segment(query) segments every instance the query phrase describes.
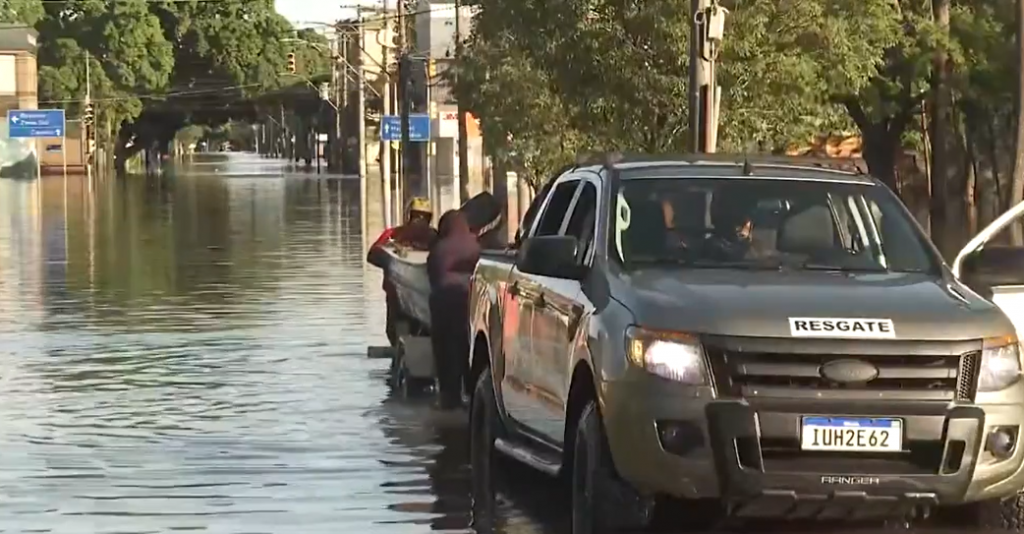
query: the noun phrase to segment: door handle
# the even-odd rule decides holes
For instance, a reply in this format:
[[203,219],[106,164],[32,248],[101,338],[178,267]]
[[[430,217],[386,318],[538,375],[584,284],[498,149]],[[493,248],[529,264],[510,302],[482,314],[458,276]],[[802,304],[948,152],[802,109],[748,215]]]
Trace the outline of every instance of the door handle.
[[511,296],[516,297],[520,296],[521,293],[518,281],[512,284],[509,288],[508,292]]

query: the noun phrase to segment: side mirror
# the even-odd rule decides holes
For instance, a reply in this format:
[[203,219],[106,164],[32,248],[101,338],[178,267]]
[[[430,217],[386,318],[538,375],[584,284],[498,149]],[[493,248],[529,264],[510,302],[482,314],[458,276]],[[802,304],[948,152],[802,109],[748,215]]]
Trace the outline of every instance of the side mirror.
[[1024,247],[996,246],[988,246],[971,253],[964,257],[961,265],[960,276],[962,282],[984,296],[991,297],[993,292],[993,288],[1024,285]]
[[568,279],[578,279],[582,277],[582,269],[576,260],[579,244],[577,238],[570,236],[539,236],[529,238],[524,241],[518,251],[516,261],[516,266],[521,272],[543,276]]

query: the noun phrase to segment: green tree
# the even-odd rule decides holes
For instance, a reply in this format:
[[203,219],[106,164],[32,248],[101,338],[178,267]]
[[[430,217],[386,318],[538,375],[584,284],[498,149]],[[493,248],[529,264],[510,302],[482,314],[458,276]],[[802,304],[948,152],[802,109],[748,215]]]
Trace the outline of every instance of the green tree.
[[46,17],[36,24],[40,34],[40,87],[43,100],[53,103],[64,103],[74,115],[80,113],[80,105],[86,94],[86,61],[90,64],[91,95],[95,103],[101,143],[119,139],[121,149],[130,139],[121,132],[122,125],[131,123],[142,111],[144,98],[168,88],[173,65],[172,47],[164,37],[158,19],[149,12],[146,0],[120,0],[113,2],[98,0],[81,0],[76,2],[46,4]]
[[[511,2],[481,0],[472,36],[466,44],[456,78],[456,94],[484,123],[484,130],[502,144],[511,133],[510,152],[532,155],[532,174],[544,174],[578,148],[639,150],[650,152],[683,151],[688,118],[687,91],[689,14],[677,1],[573,0]],[[745,148],[755,144],[766,150],[782,149],[794,141],[805,142],[815,134],[850,127],[849,119],[836,95],[856,94],[877,77],[886,60],[883,51],[897,44],[901,30],[899,15],[889,0],[799,0],[791,2],[726,2],[731,11],[719,78],[724,91],[720,137],[723,148]]]
[[0,23],[18,23],[32,25],[44,16],[43,3],[39,0],[0,0]]

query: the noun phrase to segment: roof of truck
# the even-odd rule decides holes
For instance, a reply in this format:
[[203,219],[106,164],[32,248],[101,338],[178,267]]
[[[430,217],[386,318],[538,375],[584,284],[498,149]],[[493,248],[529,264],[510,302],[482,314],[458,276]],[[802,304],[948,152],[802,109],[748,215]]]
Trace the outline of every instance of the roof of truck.
[[815,158],[784,156],[755,156],[720,154],[698,154],[677,156],[614,156],[604,162],[580,165],[579,168],[600,172],[603,168],[615,168],[623,179],[668,178],[758,178],[840,182],[873,185],[881,183],[867,174],[862,160],[833,158]]
[[810,166],[769,164],[755,166],[752,173],[744,172],[744,163],[730,164],[717,162],[699,163],[666,161],[657,163],[630,163],[615,165],[622,179],[669,178],[743,178],[754,179],[758,178],[793,179],[813,181],[828,181],[874,185],[876,180],[867,175],[844,171]]

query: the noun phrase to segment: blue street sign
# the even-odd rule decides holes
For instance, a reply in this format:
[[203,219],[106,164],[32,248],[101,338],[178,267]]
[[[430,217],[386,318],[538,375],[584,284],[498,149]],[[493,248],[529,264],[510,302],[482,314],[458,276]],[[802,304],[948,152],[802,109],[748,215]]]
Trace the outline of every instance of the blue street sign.
[[48,109],[44,110],[9,110],[7,115],[10,138],[31,138],[62,137],[66,134],[65,121],[65,112],[61,109]]
[[[422,142],[429,141],[430,137],[430,127],[431,123],[429,115],[425,114],[409,114],[409,140],[412,142]],[[380,137],[381,141],[401,141],[402,137],[401,126],[401,117],[396,115],[383,116],[380,127]]]

